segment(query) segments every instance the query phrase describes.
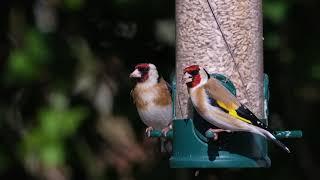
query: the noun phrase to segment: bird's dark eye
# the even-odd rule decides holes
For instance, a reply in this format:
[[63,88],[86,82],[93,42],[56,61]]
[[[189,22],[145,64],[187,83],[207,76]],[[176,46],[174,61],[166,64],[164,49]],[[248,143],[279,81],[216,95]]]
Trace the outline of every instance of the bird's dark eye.
[[194,70],[189,73],[193,76],[198,74],[198,71],[196,70]]

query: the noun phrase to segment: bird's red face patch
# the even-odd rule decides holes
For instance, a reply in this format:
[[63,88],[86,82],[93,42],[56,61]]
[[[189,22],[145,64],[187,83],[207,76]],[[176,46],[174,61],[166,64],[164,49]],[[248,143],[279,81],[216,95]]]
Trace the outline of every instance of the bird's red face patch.
[[148,63],[139,63],[141,64],[137,64],[135,67],[135,69],[136,69],[140,72],[141,76],[140,78],[136,78],[137,81],[139,82],[143,82],[147,80],[149,76],[148,73],[150,68]]
[[190,66],[185,68],[184,70],[184,74],[188,73],[188,74],[192,76],[192,80],[193,81],[189,82],[186,83],[189,88],[190,88],[194,87],[200,83],[201,79],[201,77],[199,73],[200,69],[201,68],[197,65],[192,65]]

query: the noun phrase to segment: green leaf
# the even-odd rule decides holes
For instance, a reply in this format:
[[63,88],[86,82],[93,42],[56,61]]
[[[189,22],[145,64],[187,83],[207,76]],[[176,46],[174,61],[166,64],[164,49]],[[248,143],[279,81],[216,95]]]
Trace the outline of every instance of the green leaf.
[[50,138],[54,139],[58,139],[65,138],[75,133],[75,132],[80,125],[82,120],[84,119],[87,113],[87,111],[83,108],[77,107],[75,108],[62,110],[53,108],[47,108],[40,111],[39,115],[40,127],[43,132],[44,133]]
[[40,153],[40,158],[42,162],[48,166],[57,166],[63,164],[65,158],[65,154],[63,146],[63,144],[59,143],[49,143],[42,147],[42,149]]
[[65,0],[64,3],[66,8],[70,9],[71,10],[78,10],[82,8],[84,4],[84,0]]
[[47,142],[47,140],[43,135],[39,128],[34,128],[33,130],[25,135],[23,139],[22,146],[22,151],[26,153],[35,152],[37,152],[37,154],[43,145],[46,140]]
[[274,50],[274,49],[278,49],[280,46],[280,36],[277,34],[273,33],[269,33],[265,35],[264,42],[267,48]]
[[65,150],[64,143],[67,138],[73,135],[81,124],[82,120],[87,116],[87,109],[83,107],[79,107],[69,108],[65,107],[64,109],[56,108],[52,106],[48,106],[40,109],[38,116],[39,125],[32,129],[24,136],[21,149],[23,157],[27,157],[31,155],[35,155],[44,163],[49,166],[55,166],[60,164],[64,162],[65,158]]
[[13,82],[17,81],[18,83],[22,82],[26,82],[33,81],[41,77],[44,68],[47,64],[49,59],[49,50],[43,36],[38,31],[31,30],[27,33],[26,33],[24,45],[22,48],[13,50],[10,55],[8,61],[8,66],[6,74],[6,81]]
[[39,112],[40,127],[41,131],[49,138],[54,139],[61,139],[63,136],[64,135],[62,131],[61,133],[61,128],[63,125],[64,114],[62,112],[58,112],[52,109],[44,109]]
[[288,10],[288,6],[285,2],[279,1],[270,1],[272,2],[266,1],[263,5],[263,12],[265,17],[268,18],[275,23],[279,23],[283,22],[283,21],[286,17]]
[[37,68],[36,66],[33,62],[27,55],[24,51],[20,50],[15,50],[17,51],[14,51],[10,54],[8,64],[8,73],[9,77],[13,80],[17,79],[28,80],[32,80],[36,78],[38,74],[36,70]]
[[7,154],[2,151],[2,149],[6,148],[0,145],[0,173],[1,173],[7,169],[10,164],[10,161]]
[[65,113],[65,118],[63,130],[64,130],[67,136],[68,136],[75,133],[75,132],[80,125],[82,121],[86,117],[88,113],[86,109],[82,107],[76,107],[69,110],[69,111]]
[[317,65],[313,65],[311,70],[311,74],[312,78],[319,80],[320,80],[320,64],[315,64]]
[[26,35],[25,50],[28,55],[28,57],[34,61],[34,63],[39,64],[45,64],[47,61],[48,63],[49,55],[49,51],[45,40],[43,35],[38,32],[34,30],[30,30]]

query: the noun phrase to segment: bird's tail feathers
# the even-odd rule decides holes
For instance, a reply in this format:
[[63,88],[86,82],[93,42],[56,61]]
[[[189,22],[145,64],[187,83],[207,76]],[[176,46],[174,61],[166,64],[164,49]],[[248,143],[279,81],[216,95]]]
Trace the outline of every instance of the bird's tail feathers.
[[285,145],[280,141],[277,139],[276,138],[276,137],[269,132],[265,130],[263,130],[263,134],[269,139],[271,140],[280,147],[288,153],[289,153],[291,152],[288,147],[285,146],[287,145]]

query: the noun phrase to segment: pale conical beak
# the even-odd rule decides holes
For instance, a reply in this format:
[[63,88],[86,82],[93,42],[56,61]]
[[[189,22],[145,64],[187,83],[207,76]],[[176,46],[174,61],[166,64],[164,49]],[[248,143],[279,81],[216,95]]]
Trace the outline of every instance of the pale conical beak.
[[130,75],[129,77],[132,78],[141,78],[141,74],[138,69],[135,69]]
[[186,72],[186,74],[185,72],[183,77],[184,83],[187,83],[192,82],[192,75],[190,75],[190,74]]

